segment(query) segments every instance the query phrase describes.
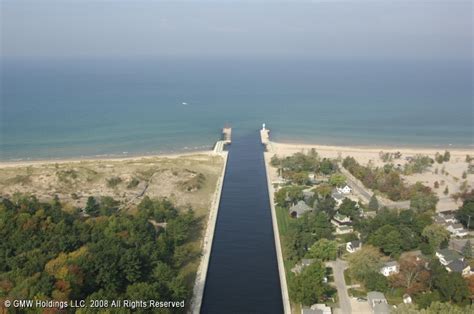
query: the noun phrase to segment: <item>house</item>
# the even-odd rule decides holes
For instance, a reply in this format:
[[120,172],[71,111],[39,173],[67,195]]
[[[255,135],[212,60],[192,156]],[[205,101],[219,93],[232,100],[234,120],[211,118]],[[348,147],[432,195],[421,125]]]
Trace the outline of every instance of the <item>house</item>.
[[436,251],[436,256],[439,260],[442,265],[446,266],[452,262],[459,259],[464,259],[462,255],[455,251],[450,249],[441,249]]
[[350,194],[352,192],[352,188],[350,186],[346,185],[345,186],[341,188],[339,187],[336,188],[336,191],[341,194]]
[[387,277],[393,274],[397,274],[399,271],[399,266],[398,262],[394,261],[390,261],[388,262],[387,262],[381,267],[380,272],[382,274],[386,277]]
[[290,216],[294,218],[294,217],[299,218],[305,213],[313,210],[312,209],[312,208],[308,206],[305,202],[301,200],[297,204],[292,206],[289,208],[289,212]]
[[368,292],[367,297],[368,302],[374,314],[389,314],[390,310],[386,299],[383,293],[375,291],[370,291],[372,292]]
[[451,223],[455,224],[458,223],[457,219],[456,219],[454,214],[450,213],[440,213],[439,216],[440,216],[444,219],[446,223]]
[[343,225],[341,226],[336,226],[336,231],[335,233],[339,235],[340,234],[346,234],[354,232],[352,226],[349,226]]
[[331,222],[336,228],[336,234],[345,234],[353,232],[353,229],[351,225],[352,223],[351,219],[347,216],[336,213],[336,214],[331,221]]
[[324,304],[313,304],[310,308],[306,307],[302,307],[301,312],[303,314],[332,314],[332,309]]
[[463,259],[457,259],[446,265],[446,270],[449,272],[455,272],[459,273],[463,276],[469,276],[471,273],[471,268],[469,264]]
[[410,295],[406,294],[404,294],[403,297],[403,302],[406,304],[410,304],[412,303],[412,299]]
[[297,263],[291,270],[293,273],[297,274],[301,273],[302,270],[306,267],[314,263],[315,261],[315,259],[302,259],[301,262]]
[[468,235],[468,231],[465,229],[464,229],[463,225],[459,223],[454,223],[450,222],[446,225],[446,229],[454,236],[459,237],[463,237]]
[[336,226],[349,225],[353,224],[350,218],[350,217],[336,213],[331,221],[332,224]]
[[334,200],[335,200],[336,206],[337,207],[341,205],[345,197],[344,195],[336,191],[333,191],[332,195],[331,195]]
[[349,253],[353,253],[361,249],[362,245],[361,241],[359,240],[355,240],[346,243],[346,249]]

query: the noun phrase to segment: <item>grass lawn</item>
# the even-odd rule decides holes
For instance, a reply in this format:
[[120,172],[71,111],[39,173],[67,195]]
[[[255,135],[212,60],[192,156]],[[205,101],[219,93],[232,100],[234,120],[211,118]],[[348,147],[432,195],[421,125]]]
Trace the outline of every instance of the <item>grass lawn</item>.
[[276,205],[276,213],[280,235],[282,238],[286,235],[290,221],[290,217],[286,208]]

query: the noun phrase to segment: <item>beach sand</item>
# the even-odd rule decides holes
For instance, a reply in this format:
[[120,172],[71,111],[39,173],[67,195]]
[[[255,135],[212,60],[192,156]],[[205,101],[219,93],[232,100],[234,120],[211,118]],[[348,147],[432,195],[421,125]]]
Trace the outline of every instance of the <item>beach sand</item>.
[[[474,188],[474,174],[468,174],[466,179],[462,179],[463,172],[467,170],[469,164],[465,160],[467,155],[474,156],[474,151],[467,149],[453,149],[447,148],[451,155],[450,161],[439,164],[435,162],[428,171],[421,174],[408,175],[403,175],[403,180],[408,184],[412,184],[417,182],[421,182],[435,191],[440,200],[437,206],[437,211],[443,211],[456,209],[461,205],[460,201],[456,202],[450,195],[459,192],[461,184],[466,180],[469,189]],[[385,163],[380,159],[379,155],[380,151],[393,153],[398,152],[402,153],[402,158],[391,161],[396,165],[399,164],[402,166],[407,163],[406,157],[412,157],[419,154],[428,156],[433,158],[437,152],[444,153],[444,149],[427,148],[387,147],[380,148],[368,147],[332,146],[313,144],[297,144],[270,142],[267,146],[268,151],[267,155],[288,156],[298,152],[307,152],[314,148],[321,157],[332,158],[344,158],[348,156],[352,156],[361,164],[366,165],[370,163],[375,166],[383,166]],[[275,168],[272,168],[271,179],[276,181],[277,175]],[[441,186],[435,190],[434,185],[436,180]],[[449,194],[445,196],[444,191],[447,185],[449,190]],[[434,173],[437,168],[439,173]]]
[[[75,159],[0,162],[0,196],[11,197],[17,193],[24,193],[34,195],[40,199],[46,201],[57,195],[61,201],[66,203],[72,207],[83,207],[89,196],[109,196],[121,202],[123,207],[132,208],[146,195],[150,197],[167,197],[180,207],[192,206],[200,214],[206,215],[223,165],[223,157],[210,151],[190,153],[117,158]],[[199,174],[204,176],[204,181],[198,178]],[[112,178],[116,181],[111,183]]]

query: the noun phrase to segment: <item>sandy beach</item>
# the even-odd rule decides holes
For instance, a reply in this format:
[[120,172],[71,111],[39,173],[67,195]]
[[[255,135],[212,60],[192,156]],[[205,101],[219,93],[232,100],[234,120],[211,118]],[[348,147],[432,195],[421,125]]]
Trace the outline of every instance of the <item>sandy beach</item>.
[[[474,174],[468,174],[465,179],[462,178],[463,172],[466,172],[469,165],[466,161],[466,155],[474,156],[474,150],[467,149],[435,148],[419,147],[421,148],[405,147],[368,147],[334,146],[311,144],[301,144],[279,143],[271,141],[268,145],[267,155],[288,156],[298,152],[307,152],[314,148],[321,157],[332,158],[344,158],[348,156],[354,157],[359,163],[364,165],[371,164],[376,167],[386,164],[379,156],[380,152],[389,153],[400,152],[402,155],[400,159],[393,160],[392,163],[403,166],[407,163],[406,157],[412,157],[416,155],[424,155],[434,158],[435,154],[439,153],[443,154],[446,149],[452,154],[450,160],[441,164],[435,163],[431,166],[429,170],[421,174],[403,175],[403,180],[408,184],[412,184],[417,182],[421,182],[434,190],[439,198],[437,207],[437,211],[443,211],[456,209],[462,204],[453,199],[451,195],[460,191],[461,184],[466,181],[469,189],[474,187]],[[271,176],[272,180],[276,180],[277,174],[274,167]],[[433,184],[438,181],[440,187],[436,189]],[[447,186],[449,194],[445,196],[444,191]]]
[[175,158],[187,156],[200,155],[212,155],[214,151],[210,150],[198,150],[198,151],[175,153],[154,154],[150,155],[141,155],[122,157],[102,157],[98,156],[55,159],[22,160],[4,161],[0,161],[0,168],[15,167],[52,164],[77,163],[91,161],[105,162],[110,161],[132,161],[152,159],[159,158]]

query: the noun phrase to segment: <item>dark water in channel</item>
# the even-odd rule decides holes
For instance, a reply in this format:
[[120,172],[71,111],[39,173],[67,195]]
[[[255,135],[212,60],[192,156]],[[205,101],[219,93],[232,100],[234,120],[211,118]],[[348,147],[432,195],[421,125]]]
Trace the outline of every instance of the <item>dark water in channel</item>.
[[233,131],[233,136],[229,154],[225,180],[224,182],[205,289],[201,313],[283,313],[283,309],[272,223],[266,179],[262,146],[257,132],[247,133],[240,133]]

